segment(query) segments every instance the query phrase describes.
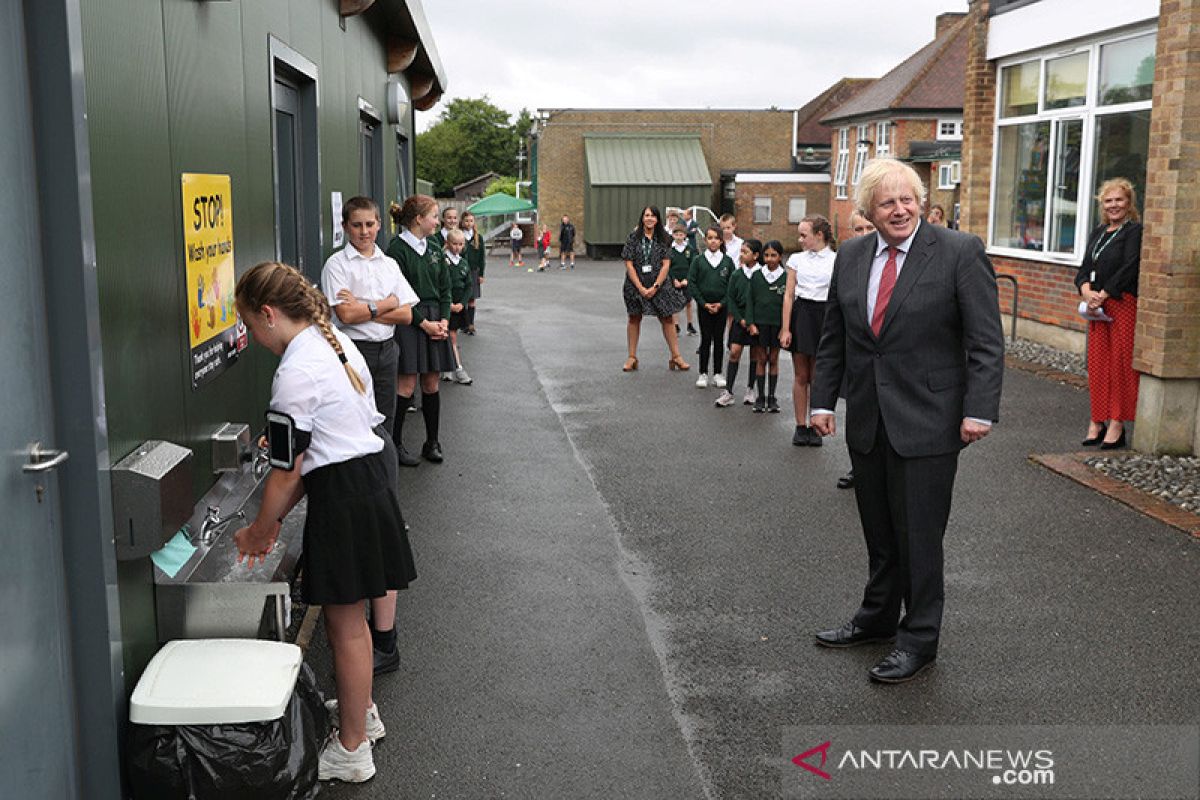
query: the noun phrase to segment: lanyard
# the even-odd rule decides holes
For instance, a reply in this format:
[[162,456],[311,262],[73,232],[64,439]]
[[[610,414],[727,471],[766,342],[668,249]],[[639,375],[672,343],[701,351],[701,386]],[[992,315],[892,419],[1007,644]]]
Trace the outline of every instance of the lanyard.
[[1100,255],[1121,231],[1127,222],[1126,220],[1105,240],[1103,231],[1101,234],[1092,253],[1094,262],[1098,259]]
[[651,240],[643,236],[642,242],[643,260],[643,264],[651,265],[651,256],[653,248],[653,244]]

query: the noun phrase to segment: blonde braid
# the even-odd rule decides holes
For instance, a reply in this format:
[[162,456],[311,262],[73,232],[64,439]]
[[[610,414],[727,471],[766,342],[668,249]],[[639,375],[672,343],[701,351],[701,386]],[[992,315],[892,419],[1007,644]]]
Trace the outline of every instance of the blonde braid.
[[346,356],[341,344],[334,333],[329,317],[329,308],[327,300],[322,292],[313,285],[305,281],[306,289],[306,298],[310,313],[310,317],[325,339],[335,351],[352,385],[359,394],[366,395],[366,387],[361,377],[350,363]]

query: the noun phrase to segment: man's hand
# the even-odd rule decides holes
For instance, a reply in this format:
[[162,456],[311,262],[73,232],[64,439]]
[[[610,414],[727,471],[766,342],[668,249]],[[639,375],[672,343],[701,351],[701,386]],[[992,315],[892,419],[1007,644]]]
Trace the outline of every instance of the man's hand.
[[991,431],[991,426],[987,425],[968,419],[964,418],[960,428],[960,437],[964,443],[969,444],[979,440],[986,436]]
[[815,414],[811,416],[811,426],[820,436],[833,436],[836,432],[836,426],[834,414]]

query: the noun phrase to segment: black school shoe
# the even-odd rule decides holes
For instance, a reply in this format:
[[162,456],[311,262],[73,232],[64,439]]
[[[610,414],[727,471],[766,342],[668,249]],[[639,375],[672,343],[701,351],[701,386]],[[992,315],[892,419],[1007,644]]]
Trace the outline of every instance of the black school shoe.
[[777,400],[774,396],[769,396],[767,400],[767,411],[770,413],[780,413],[780,407]]
[[823,446],[823,438],[813,427],[808,427],[808,440],[806,444],[813,447],[819,447]]
[[442,451],[439,443],[435,441],[425,443],[422,449],[422,457],[433,463],[442,463],[444,459]]
[[380,650],[373,647],[373,674],[376,676],[397,671],[400,663],[400,659],[397,645],[389,652]]
[[397,448],[398,465],[408,467],[416,467],[421,463],[419,458],[408,451],[402,445]]
[[793,436],[792,443],[795,446],[804,446],[808,445],[810,428],[806,426],[797,425]]
[[760,395],[754,400],[753,411],[755,413],[764,413],[766,406],[766,398]]

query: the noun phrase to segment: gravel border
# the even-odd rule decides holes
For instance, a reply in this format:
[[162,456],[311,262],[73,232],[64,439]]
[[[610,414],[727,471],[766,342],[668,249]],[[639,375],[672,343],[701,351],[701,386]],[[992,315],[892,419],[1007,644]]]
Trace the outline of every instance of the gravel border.
[[1085,458],[1084,463],[1104,474],[1164,500],[1192,513],[1200,513],[1200,456],[1161,456],[1133,453],[1114,457],[1100,456]]
[[1015,342],[1006,340],[1006,352],[1008,356],[1070,374],[1086,378],[1087,374],[1085,356],[1068,351],[1062,350],[1028,340],[1018,338]]

